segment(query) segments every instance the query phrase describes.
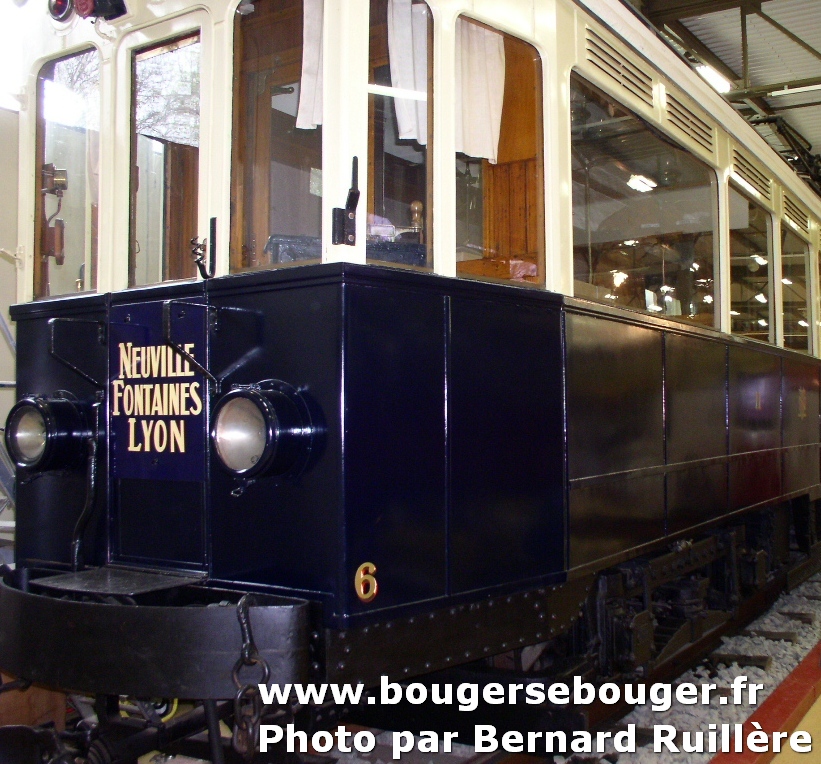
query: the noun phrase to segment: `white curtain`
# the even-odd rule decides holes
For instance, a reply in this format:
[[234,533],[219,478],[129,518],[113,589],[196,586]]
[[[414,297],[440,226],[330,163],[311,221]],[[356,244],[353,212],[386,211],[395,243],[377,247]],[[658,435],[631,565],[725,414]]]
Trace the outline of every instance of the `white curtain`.
[[497,160],[503,101],[504,97],[505,71],[504,39],[501,34],[459,17],[456,23],[456,150],[475,158],[485,158],[495,164]]
[[[387,19],[390,68],[392,87],[427,94],[427,39],[428,9],[425,3],[413,4],[411,0],[388,0]],[[413,139],[424,146],[427,142],[427,101],[394,97],[399,139]]]
[[302,68],[298,109],[295,127],[303,129],[312,129],[322,124],[323,91],[322,56],[323,0],[303,0],[303,37]]

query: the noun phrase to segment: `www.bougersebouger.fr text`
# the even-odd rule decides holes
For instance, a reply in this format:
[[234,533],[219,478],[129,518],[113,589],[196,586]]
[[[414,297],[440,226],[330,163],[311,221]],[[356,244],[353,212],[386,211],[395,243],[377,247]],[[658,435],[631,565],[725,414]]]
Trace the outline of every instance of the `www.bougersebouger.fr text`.
[[[599,687],[575,677],[572,684],[535,682],[505,684],[445,683],[401,685],[383,675],[378,690],[366,691],[364,685],[326,683],[310,684],[258,685],[264,704],[284,706],[293,700],[302,705],[332,702],[341,705],[397,705],[403,701],[412,705],[455,705],[460,712],[472,712],[483,704],[585,706],[597,701],[609,706],[622,702],[632,705],[649,705],[654,712],[661,713],[669,710],[675,703],[683,705],[708,704],[713,700],[720,705],[756,705],[763,685],[749,682],[747,676],[736,676],[728,694],[718,691],[718,686],[710,683],[603,684]],[[680,730],[669,724],[653,724],[652,750],[657,753],[777,752],[788,749],[801,753],[812,752],[812,736],[806,731],[765,731],[755,722],[746,731],[741,724],[713,723],[700,730]],[[617,732],[580,730],[569,732],[501,730],[492,725],[476,724],[472,742],[478,754],[499,751],[514,753],[604,753],[609,749],[621,754],[637,751],[635,724]],[[271,746],[284,744],[288,752],[309,752],[326,753],[330,751],[368,753],[377,746],[376,734],[367,730],[351,732],[340,724],[334,731],[320,730],[310,735],[289,725],[260,725],[260,750],[264,753]],[[448,753],[459,740],[457,732],[409,731],[392,732],[392,758],[398,761],[405,753]]]

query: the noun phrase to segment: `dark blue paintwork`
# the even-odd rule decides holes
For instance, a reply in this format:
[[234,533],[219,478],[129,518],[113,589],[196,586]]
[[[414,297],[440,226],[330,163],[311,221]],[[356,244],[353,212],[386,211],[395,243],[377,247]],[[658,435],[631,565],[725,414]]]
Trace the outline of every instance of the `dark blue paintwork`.
[[[186,316],[173,315],[172,339],[192,345],[217,379],[186,433],[186,453],[128,451],[130,431],[116,415],[110,429],[111,471],[103,448],[96,518],[87,536],[92,561],[200,571],[212,579],[321,601],[326,625],[339,628],[562,580],[571,568],[609,564],[639,547],[717,520],[731,511],[802,492],[819,494],[819,362],[813,359],[659,318],[601,307],[527,288],[453,279],[390,268],[329,263],[123,292],[113,296],[48,301],[14,308],[20,339],[20,392],[49,393],[62,388],[81,398],[93,397],[94,387],[48,355],[48,317],[59,315],[100,318],[107,326],[107,346],[94,346],[80,324],[61,327],[66,352],[102,378],[119,375],[119,342],[161,344],[163,301],[187,301]],[[305,468],[298,474],[240,482],[221,468],[207,440],[210,412],[225,391],[277,379],[296,387],[311,413],[315,437]],[[66,563],[71,531],[82,503],[83,476],[79,473],[53,473],[19,487],[18,562]],[[360,602],[354,587],[355,570],[366,561],[376,566],[380,592],[372,602]],[[199,372],[189,378],[207,387]]]

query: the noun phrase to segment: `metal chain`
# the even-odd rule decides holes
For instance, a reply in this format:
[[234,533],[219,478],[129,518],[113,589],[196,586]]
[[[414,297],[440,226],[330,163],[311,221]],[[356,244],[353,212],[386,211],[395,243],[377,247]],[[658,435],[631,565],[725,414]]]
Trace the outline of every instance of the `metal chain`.
[[240,656],[234,666],[232,673],[233,682],[237,690],[234,703],[234,726],[232,743],[235,751],[249,761],[253,759],[257,751],[259,738],[259,728],[263,710],[263,704],[257,683],[242,683],[239,675],[243,667],[261,666],[262,673],[259,683],[268,684],[270,677],[270,668],[267,662],[260,654],[254,642],[250,619],[250,607],[257,603],[253,594],[246,594],[240,600],[237,606],[237,616],[241,630],[242,642]]

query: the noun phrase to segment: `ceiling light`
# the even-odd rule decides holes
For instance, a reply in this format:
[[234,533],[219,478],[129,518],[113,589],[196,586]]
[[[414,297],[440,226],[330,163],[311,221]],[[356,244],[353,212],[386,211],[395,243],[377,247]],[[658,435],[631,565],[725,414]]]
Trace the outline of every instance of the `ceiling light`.
[[630,239],[632,240],[627,240],[623,242],[623,245],[628,246],[635,246],[638,242],[638,240],[636,240]]
[[654,305],[648,305],[646,310],[656,312],[662,311],[662,307],[658,305],[652,304]]
[[762,266],[764,266],[768,265],[768,260],[764,258],[759,255],[755,255],[751,257],[756,263]]
[[693,262],[690,267],[691,270],[695,272],[699,270],[699,264],[695,262]]
[[765,305],[768,301],[766,296],[761,293],[757,293],[754,297],[757,301]]
[[788,278],[782,278],[782,283],[786,285],[791,285],[794,283]]
[[607,293],[604,297],[606,298],[604,299],[609,299],[614,300],[618,299],[616,295],[614,295],[611,293]]
[[734,89],[734,85],[714,68],[706,64],[701,64],[695,67],[697,72],[704,79],[718,92],[722,94],[728,93]]
[[713,299],[712,295],[708,294],[705,294],[703,298],[703,302],[709,304],[713,303]]
[[805,320],[801,319],[798,321],[798,325],[803,327],[808,328],[809,325]]
[[763,327],[767,327],[768,325],[767,321],[764,319],[759,319],[757,323],[761,326]]
[[628,275],[626,273],[619,271],[612,271],[614,288],[618,288],[620,286],[628,279]]
[[648,192],[656,188],[657,184],[656,182],[642,175],[631,175],[630,179],[626,182],[628,186],[635,190],[643,193]]
[[741,315],[738,311],[732,310],[730,312],[731,317],[732,316],[739,316]]
[[783,89],[771,92],[767,95],[770,97],[803,93],[821,90],[821,84],[816,84],[814,85],[791,88],[787,87]]

